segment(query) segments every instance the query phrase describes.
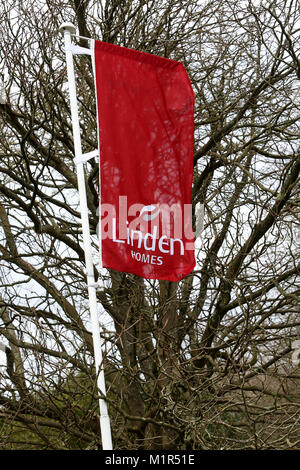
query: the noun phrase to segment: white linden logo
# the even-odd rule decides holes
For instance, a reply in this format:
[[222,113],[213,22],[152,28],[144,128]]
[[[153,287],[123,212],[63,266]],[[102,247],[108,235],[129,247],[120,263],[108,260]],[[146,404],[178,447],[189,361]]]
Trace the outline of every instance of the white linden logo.
[[[158,238],[158,228],[155,224],[151,233],[144,233],[140,230],[130,228],[128,221],[127,220],[126,239],[118,239],[116,233],[116,218],[112,218],[112,241],[116,243],[124,243],[136,249],[142,248],[146,251],[153,252],[158,249],[160,253],[165,254],[174,255],[176,245],[180,251],[180,254],[183,255],[185,251],[183,241],[179,238],[168,238],[165,234]],[[133,259],[141,262],[160,265],[163,264],[163,260],[162,256],[156,256],[152,254],[144,254],[131,250],[131,255]],[[160,209],[155,205],[147,205],[141,209],[139,218],[147,222],[153,220],[159,215]]]
[[[194,243],[195,235],[198,236],[203,229],[203,221],[204,211],[196,211],[196,232],[192,232],[191,223],[192,208],[190,204],[186,204],[182,207],[178,202],[171,205],[160,203],[145,205],[137,203],[127,206],[127,196],[119,196],[118,215],[116,206],[108,203],[101,204],[98,209],[99,221],[97,228],[97,234],[101,242],[108,238],[114,243],[128,245],[134,249],[141,249],[146,251],[146,255],[138,252],[131,251],[131,256],[138,261],[154,264],[162,264],[162,256],[157,257],[153,252],[158,251],[162,254],[175,255],[176,252],[183,256],[186,250],[194,250]],[[157,263],[154,262],[155,257],[159,259]],[[128,217],[133,220],[129,223]]]
[[[154,205],[146,205],[148,206],[144,206],[140,213],[140,217],[141,215],[144,221],[150,221],[154,219],[159,213],[160,209],[158,207],[158,210],[152,214],[144,214],[144,212],[150,212],[155,210],[156,208],[156,206]],[[142,215],[143,214],[145,215]]]

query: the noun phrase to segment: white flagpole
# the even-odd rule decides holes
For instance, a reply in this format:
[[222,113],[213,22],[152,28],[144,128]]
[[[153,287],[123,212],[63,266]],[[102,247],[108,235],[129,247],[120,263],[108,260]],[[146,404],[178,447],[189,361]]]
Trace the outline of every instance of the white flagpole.
[[[96,287],[94,275],[94,265],[92,255],[88,214],[88,210],[85,183],[84,168],[82,160],[82,152],[76,90],[73,55],[70,49],[71,43],[71,34],[76,32],[75,26],[70,23],[63,23],[60,28],[60,32],[64,33],[67,69],[72,123],[75,156],[77,172],[78,188],[80,199],[80,205],[85,259],[87,275],[87,280],[90,310],[95,361],[97,380],[97,384],[102,396],[106,397],[106,391],[103,364],[102,349],[99,324],[97,312],[97,306]],[[112,450],[112,443],[110,421],[107,406],[105,399],[99,398],[100,418],[100,426],[103,450]]]

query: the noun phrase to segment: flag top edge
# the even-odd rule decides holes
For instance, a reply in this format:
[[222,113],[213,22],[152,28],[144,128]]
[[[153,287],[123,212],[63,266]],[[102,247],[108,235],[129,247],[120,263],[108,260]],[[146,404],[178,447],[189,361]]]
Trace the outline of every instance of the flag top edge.
[[146,62],[150,63],[154,65],[159,65],[163,67],[175,68],[176,67],[184,67],[182,63],[178,61],[164,57],[155,55],[150,53],[128,48],[114,44],[108,43],[98,40],[94,40],[94,45],[95,51],[105,50],[114,54],[127,57],[133,60]]

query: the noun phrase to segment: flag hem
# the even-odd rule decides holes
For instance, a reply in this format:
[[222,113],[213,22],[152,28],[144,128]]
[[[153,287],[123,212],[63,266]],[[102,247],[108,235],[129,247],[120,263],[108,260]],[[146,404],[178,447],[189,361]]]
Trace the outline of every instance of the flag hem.
[[100,172],[101,164],[101,153],[99,133],[100,128],[99,121],[99,108],[100,110],[98,99],[97,87],[96,78],[95,55],[95,39],[92,39],[90,45],[91,51],[92,65],[94,80],[95,95],[96,103],[96,111],[97,133],[97,141],[98,145],[99,165],[99,204],[98,208],[99,224],[99,231],[98,235],[99,245],[99,268],[103,268],[102,250],[101,217],[101,170]]

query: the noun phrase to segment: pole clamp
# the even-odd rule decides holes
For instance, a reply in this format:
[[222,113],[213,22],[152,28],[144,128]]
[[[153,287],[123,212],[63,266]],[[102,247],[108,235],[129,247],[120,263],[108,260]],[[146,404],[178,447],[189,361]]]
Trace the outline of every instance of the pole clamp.
[[80,164],[86,163],[88,161],[92,158],[96,158],[99,157],[99,151],[97,148],[96,150],[83,154],[74,158],[73,160],[76,166]]
[[71,51],[73,55],[91,55],[92,53],[91,49],[90,49],[75,45],[76,44],[70,44],[66,49],[67,51]]

